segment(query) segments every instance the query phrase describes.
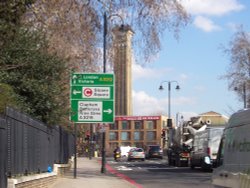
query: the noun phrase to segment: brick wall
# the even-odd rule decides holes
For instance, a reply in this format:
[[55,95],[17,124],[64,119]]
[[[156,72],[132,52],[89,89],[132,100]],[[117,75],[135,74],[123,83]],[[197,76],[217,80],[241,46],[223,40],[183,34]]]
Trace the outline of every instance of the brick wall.
[[34,180],[21,183],[15,185],[15,188],[47,188],[52,184],[54,183],[57,177],[56,175],[54,176],[52,176],[44,178]]
[[55,173],[41,173],[43,174],[38,174],[27,176],[23,176],[21,177],[8,179],[8,188],[47,188],[56,181],[57,177],[57,174]]

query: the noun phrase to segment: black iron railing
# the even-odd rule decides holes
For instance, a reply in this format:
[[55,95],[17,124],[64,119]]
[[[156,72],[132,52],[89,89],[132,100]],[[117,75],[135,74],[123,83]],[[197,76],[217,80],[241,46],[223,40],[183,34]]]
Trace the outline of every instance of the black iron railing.
[[6,176],[10,177],[26,175],[30,174],[46,172],[53,167],[53,163],[58,163],[63,164],[68,163],[69,158],[74,154],[74,135],[66,131],[59,126],[50,127],[45,124],[15,110],[11,108],[7,108],[5,116],[0,116],[0,188],[5,188],[7,183],[6,182]]

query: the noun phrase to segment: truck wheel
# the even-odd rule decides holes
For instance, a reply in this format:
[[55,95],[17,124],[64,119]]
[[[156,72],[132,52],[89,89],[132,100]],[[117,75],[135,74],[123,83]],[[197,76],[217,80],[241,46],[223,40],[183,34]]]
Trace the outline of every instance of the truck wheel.
[[177,167],[181,167],[182,164],[180,160],[176,160],[176,165]]
[[173,163],[171,159],[169,159],[168,162],[169,166],[172,166]]

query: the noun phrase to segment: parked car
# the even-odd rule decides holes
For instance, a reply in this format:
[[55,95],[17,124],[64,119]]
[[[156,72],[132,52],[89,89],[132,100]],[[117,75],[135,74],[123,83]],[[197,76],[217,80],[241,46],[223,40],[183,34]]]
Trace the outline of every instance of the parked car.
[[128,153],[128,159],[127,159],[128,161],[135,160],[140,160],[144,161],[145,159],[145,153],[143,149],[141,148],[132,148]]
[[148,145],[146,148],[146,157],[147,159],[152,158],[158,158],[162,159],[163,157],[163,152],[160,146],[158,145]]

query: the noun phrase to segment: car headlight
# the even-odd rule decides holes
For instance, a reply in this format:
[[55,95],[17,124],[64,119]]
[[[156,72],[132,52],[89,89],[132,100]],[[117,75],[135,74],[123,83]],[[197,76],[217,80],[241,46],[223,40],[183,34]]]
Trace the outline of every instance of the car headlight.
[[210,158],[207,156],[204,158],[205,163],[207,164],[211,164]]

